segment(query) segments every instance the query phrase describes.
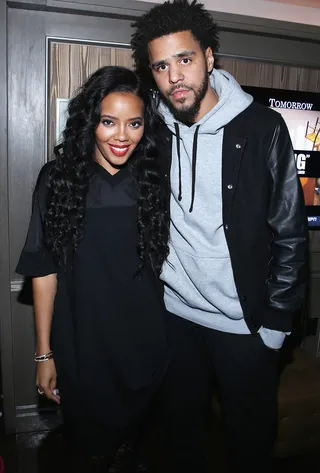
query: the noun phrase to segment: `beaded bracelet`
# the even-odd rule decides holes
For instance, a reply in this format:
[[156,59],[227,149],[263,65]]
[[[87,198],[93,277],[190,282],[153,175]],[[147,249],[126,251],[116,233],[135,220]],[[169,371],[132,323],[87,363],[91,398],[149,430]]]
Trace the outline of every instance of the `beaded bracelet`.
[[51,360],[53,358],[53,354],[51,350],[50,352],[46,353],[47,354],[40,355],[37,353],[35,353],[34,360],[34,361],[40,363],[38,362],[43,362]]

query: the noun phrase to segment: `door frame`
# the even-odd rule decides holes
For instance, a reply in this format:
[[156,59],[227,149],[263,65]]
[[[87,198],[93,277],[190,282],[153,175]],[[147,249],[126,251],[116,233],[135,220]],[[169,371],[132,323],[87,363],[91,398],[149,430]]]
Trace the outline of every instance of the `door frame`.
[[10,429],[15,410],[14,405],[14,388],[12,346],[11,306],[10,297],[10,285],[9,230],[8,195],[8,153],[7,130],[8,121],[7,118],[7,7],[6,0],[0,0],[0,58],[2,66],[0,69],[0,247],[1,251],[0,256],[0,364],[0,370],[1,380],[0,385],[2,397],[0,401],[1,419],[1,425],[6,431]]

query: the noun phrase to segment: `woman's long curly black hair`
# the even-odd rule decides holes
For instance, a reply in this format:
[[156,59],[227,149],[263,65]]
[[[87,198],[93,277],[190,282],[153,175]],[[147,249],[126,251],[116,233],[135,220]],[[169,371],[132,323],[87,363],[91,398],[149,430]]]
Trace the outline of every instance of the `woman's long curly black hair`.
[[166,1],[161,4],[157,5],[140,17],[131,25],[135,30],[131,39],[131,44],[136,71],[139,76],[144,78],[150,88],[157,90],[149,65],[148,44],[154,39],[174,33],[185,31],[190,31],[196,41],[198,41],[203,51],[210,47],[214,55],[217,51],[219,46],[218,28],[211,15],[204,7],[203,3],[198,3],[197,0],[174,0],[172,1]]
[[136,74],[132,71],[122,67],[111,66],[100,68],[90,77],[77,94],[70,102],[68,108],[68,117],[62,143],[54,148],[55,160],[48,179],[49,195],[47,211],[44,224],[46,244],[59,266],[66,267],[82,239],[85,231],[86,198],[90,179],[94,171],[95,147],[95,132],[101,118],[101,102],[105,96],[113,92],[123,92],[135,94],[142,99],[145,105],[145,132],[130,161],[138,193],[137,211],[138,249],[141,270],[146,261],[151,261],[154,270],[159,274],[163,263],[168,254],[168,243],[169,224],[165,206],[165,201],[160,170],[158,163],[154,137],[156,130],[156,116],[152,113],[149,95],[142,87]]

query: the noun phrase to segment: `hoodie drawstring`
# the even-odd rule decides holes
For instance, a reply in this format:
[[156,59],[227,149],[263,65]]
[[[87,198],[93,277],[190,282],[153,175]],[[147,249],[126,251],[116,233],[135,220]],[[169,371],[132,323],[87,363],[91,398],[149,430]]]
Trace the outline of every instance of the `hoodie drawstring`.
[[[195,130],[193,142],[192,159],[192,182],[191,197],[191,201],[189,210],[190,214],[193,210],[195,194],[196,172],[197,147],[198,136],[200,125],[198,125]],[[179,177],[179,187],[178,200],[181,201],[182,199],[182,182],[181,165],[180,142],[180,132],[178,123],[174,123],[176,134],[176,141],[178,161]]]
[[181,169],[181,163],[180,144],[180,132],[178,123],[174,123],[176,134],[176,139],[177,153],[178,159],[179,179],[179,187],[178,200],[181,201],[182,199],[182,188]]
[[200,126],[201,125],[198,125],[195,132],[194,137],[193,143],[192,158],[192,185],[191,198],[191,202],[189,210],[189,214],[193,211],[193,207],[195,195],[195,191],[196,173],[196,168],[197,148],[198,134]]

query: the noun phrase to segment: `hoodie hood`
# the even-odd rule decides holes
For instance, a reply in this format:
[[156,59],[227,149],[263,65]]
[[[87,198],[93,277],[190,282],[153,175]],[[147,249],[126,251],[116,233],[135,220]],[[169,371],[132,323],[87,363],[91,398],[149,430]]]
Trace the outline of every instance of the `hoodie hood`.
[[[179,186],[178,201],[182,200],[181,152],[181,144],[185,149],[184,151],[191,155],[192,165],[191,202],[190,203],[189,212],[193,211],[194,200],[196,189],[196,175],[199,134],[201,140],[201,135],[214,135],[251,104],[253,100],[252,96],[244,92],[238,83],[228,72],[221,70],[213,69],[210,79],[210,85],[216,92],[219,98],[218,102],[202,119],[190,126],[183,124],[176,119],[164,102],[160,102],[159,107],[159,111],[164,121],[175,137],[176,139],[176,154],[178,162],[179,174]],[[193,138],[192,150],[188,151],[186,143],[190,140],[191,135]]]
[[166,124],[173,134],[176,134],[176,123],[179,127],[180,135],[194,133],[198,127],[198,134],[215,134],[221,128],[222,128],[240,113],[246,109],[253,102],[253,97],[249,94],[243,91],[241,87],[231,74],[223,70],[213,69],[210,79],[210,85],[217,93],[219,100],[216,106],[211,109],[202,119],[190,126],[185,125],[177,120],[163,101],[160,102],[159,111],[163,118]]
[[192,157],[192,171],[191,194],[189,212],[193,212],[193,207],[196,189],[196,175],[198,148],[198,139],[199,135],[214,135],[250,105],[253,100],[252,96],[243,91],[237,81],[228,72],[221,70],[213,69],[210,79],[210,85],[216,92],[219,98],[218,102],[202,119],[190,126],[180,122],[176,119],[164,102],[160,102],[159,111],[167,126],[176,138],[176,144],[179,173],[179,187],[178,200],[181,201],[182,197],[181,157],[181,145],[190,138],[190,135],[193,136],[193,144],[191,153]]

